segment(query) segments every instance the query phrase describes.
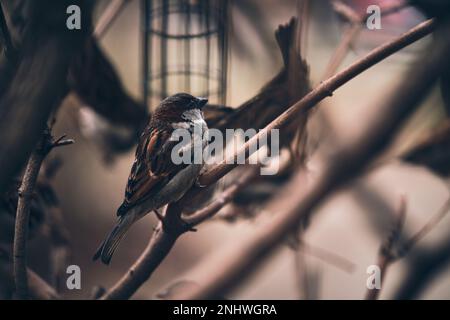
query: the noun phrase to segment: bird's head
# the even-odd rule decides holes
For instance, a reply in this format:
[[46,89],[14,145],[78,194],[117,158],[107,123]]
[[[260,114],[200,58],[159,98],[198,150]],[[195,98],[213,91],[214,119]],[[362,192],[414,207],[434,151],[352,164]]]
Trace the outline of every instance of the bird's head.
[[208,99],[199,97],[195,97],[189,94],[185,93],[178,93],[163,100],[155,111],[154,117],[162,119],[179,119],[190,120],[188,119],[191,115],[195,115],[197,114],[203,118],[202,108],[208,103]]

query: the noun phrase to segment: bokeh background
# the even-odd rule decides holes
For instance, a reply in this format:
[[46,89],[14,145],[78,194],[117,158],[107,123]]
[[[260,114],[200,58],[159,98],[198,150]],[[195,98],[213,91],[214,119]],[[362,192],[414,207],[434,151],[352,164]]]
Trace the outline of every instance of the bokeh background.
[[[305,240],[310,245],[339,255],[354,264],[353,272],[345,271],[309,253],[300,253],[285,244],[237,290],[227,297],[235,299],[302,299],[302,273],[299,269],[299,259],[304,259],[309,273],[316,279],[316,299],[362,299],[366,291],[367,267],[375,263],[379,246],[388,233],[393,223],[386,211],[386,206],[395,210],[403,194],[407,201],[406,230],[412,233],[424,225],[449,197],[448,184],[425,169],[386,159],[385,164],[338,192],[318,209],[306,233]],[[77,141],[74,145],[53,151],[64,161],[54,180],[55,190],[60,199],[65,224],[70,234],[72,253],[70,263],[81,266],[82,278],[82,289],[63,292],[69,298],[86,298],[94,286],[110,287],[128,268],[144,249],[157,221],[153,215],[149,215],[134,226],[118,249],[110,266],[92,262],[91,258],[98,245],[114,224],[116,210],[122,201],[125,185],[134,156],[134,150],[119,156],[107,164],[98,148],[82,136],[74,120],[80,101],[71,95],[60,110],[54,134],[64,133]],[[245,0],[259,9],[258,16],[262,28],[257,31],[239,9],[238,0],[231,6],[232,28],[242,34],[250,54],[244,55],[234,48],[231,39],[228,71],[227,105],[236,106],[255,95],[261,87],[277,73],[283,64],[273,34],[279,24],[287,23],[296,9],[296,0]],[[378,64],[344,86],[322,105],[319,112],[314,114],[311,126],[311,139],[319,141],[318,152],[326,152],[333,138],[342,143],[358,134],[376,110],[370,110],[371,102],[395,83],[430,39],[425,39]],[[197,232],[183,235],[153,276],[133,297],[140,299],[153,298],[167,286],[180,280],[187,280],[201,283],[203,271],[195,268],[198,263],[232,240],[244,239],[259,226],[258,219],[241,219],[232,223],[216,220],[202,224]],[[142,68],[139,1],[133,0],[128,4],[100,42],[102,48],[114,65],[129,93],[137,99],[141,99],[141,72]],[[310,78],[313,86],[319,82],[345,27],[326,0],[312,2],[305,58],[310,68]],[[408,9],[383,20],[383,31],[363,31],[341,67],[346,65],[389,38],[406,30],[424,19],[416,10]],[[440,92],[437,88],[426,100],[420,110],[404,129],[391,149],[393,154],[413,143],[437,123],[443,114]],[[450,299],[450,268],[446,269],[426,290],[421,299]],[[385,280],[381,298],[390,298],[400,282],[410,260],[406,258],[393,264]],[[431,246],[443,239],[450,226],[450,217],[446,217],[419,245],[417,250]],[[363,11],[366,6],[366,0],[348,2]],[[108,1],[100,1],[96,15],[100,13]],[[315,170],[314,159],[308,164],[313,175]]]

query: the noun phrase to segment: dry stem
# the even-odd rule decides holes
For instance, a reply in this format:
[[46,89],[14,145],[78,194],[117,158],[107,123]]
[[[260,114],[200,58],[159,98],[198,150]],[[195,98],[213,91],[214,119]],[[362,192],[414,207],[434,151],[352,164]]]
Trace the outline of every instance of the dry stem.
[[[377,265],[379,266],[381,274],[381,287],[389,266],[397,260],[407,255],[417,243],[427,235],[446,215],[450,209],[450,199],[449,197],[434,216],[415,234],[404,244],[402,245],[398,252],[395,252],[395,246],[400,238],[404,222],[405,214],[405,206],[404,199],[402,199],[402,204],[400,209],[400,213],[396,227],[395,227],[392,235],[387,240],[386,244],[382,245],[379,252]],[[376,300],[378,297],[381,289],[368,289],[366,296],[366,300]]]
[[16,287],[16,295],[18,299],[26,299],[29,297],[28,290],[27,255],[27,245],[29,221],[30,207],[37,179],[43,160],[53,147],[57,147],[67,145],[73,143],[73,140],[65,140],[65,135],[53,142],[51,140],[51,136],[49,131],[45,130],[36,148],[32,153],[28,161],[19,190],[19,196],[15,224],[13,267],[14,271],[14,279]]

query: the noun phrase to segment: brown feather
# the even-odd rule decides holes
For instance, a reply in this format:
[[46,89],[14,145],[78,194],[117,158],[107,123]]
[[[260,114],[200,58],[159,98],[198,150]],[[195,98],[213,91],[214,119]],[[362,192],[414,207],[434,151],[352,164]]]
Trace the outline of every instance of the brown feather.
[[174,176],[187,165],[184,164],[176,165],[170,159],[172,149],[179,141],[169,141],[174,128],[170,124],[183,121],[181,117],[182,112],[186,110],[186,101],[187,97],[182,96],[164,100],[155,112],[141,136],[139,144],[136,151],[135,159],[128,180],[125,192],[125,197],[123,203],[119,209],[117,214],[122,215],[128,211],[128,209],[142,202],[157,193],[167,180]]

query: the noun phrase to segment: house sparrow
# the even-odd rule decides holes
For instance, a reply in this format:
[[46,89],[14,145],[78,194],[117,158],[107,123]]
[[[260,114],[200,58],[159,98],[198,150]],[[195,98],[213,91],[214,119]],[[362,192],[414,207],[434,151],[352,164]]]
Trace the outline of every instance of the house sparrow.
[[117,211],[118,221],[113,230],[99,248],[93,258],[94,260],[101,258],[102,263],[109,264],[112,256],[120,241],[133,223],[141,218],[151,211],[155,211],[167,204],[179,200],[195,182],[203,166],[203,161],[199,164],[175,164],[172,160],[172,149],[180,143],[173,133],[177,129],[187,129],[190,135],[190,144],[182,145],[178,153],[190,152],[191,156],[195,147],[194,141],[199,141],[202,149],[207,146],[207,125],[203,117],[202,109],[206,104],[208,100],[203,98],[197,98],[185,93],[179,93],[163,100],[155,111],[148,125],[142,133],[126,188],[124,201]]

